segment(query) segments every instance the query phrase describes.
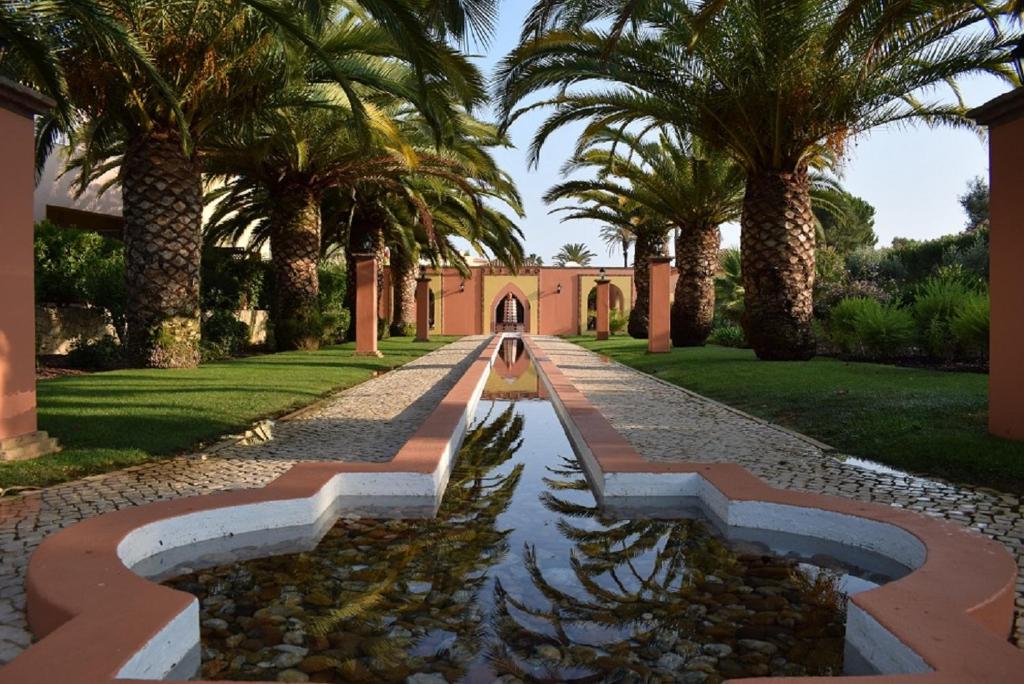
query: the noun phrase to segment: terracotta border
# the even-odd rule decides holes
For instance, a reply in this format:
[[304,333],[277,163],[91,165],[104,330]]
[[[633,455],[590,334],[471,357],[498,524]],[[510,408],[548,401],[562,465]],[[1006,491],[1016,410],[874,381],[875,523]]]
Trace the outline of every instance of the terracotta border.
[[[852,597],[851,602],[864,613],[863,619],[873,620],[920,657],[933,671],[913,674],[843,677],[843,682],[871,684],[915,682],[962,684],[1024,681],[1024,653],[1006,641],[1012,629],[1017,568],[1011,555],[1002,545],[957,524],[895,508],[838,497],[775,489],[736,464],[658,463],[646,461],[566,377],[532,338],[523,337],[569,431],[576,433],[584,460],[596,465],[596,485],[603,495],[638,474],[658,475],[645,481],[664,495],[704,481],[732,503],[752,503],[817,510],[889,525],[904,530],[922,543],[926,554],[922,564],[904,578]],[[776,682],[804,683],[834,681],[834,678],[805,678],[745,678],[750,684]]]
[[[148,554],[164,542],[160,525],[177,526],[167,538],[171,546],[237,533],[236,526],[265,527],[267,520],[286,527],[289,520],[312,519],[328,498],[401,484],[432,485],[443,492],[451,459],[480,395],[501,337],[496,336],[392,462],[384,464],[346,463],[300,463],[266,487],[162,502],[102,515],[48,537],[30,560],[27,583],[29,621],[39,641],[0,671],[2,684],[142,682],[165,676],[174,663],[146,657],[179,647],[182,640],[198,643],[198,609],[196,598],[149,581],[129,570],[132,539],[149,535]],[[726,504],[802,508],[899,528],[922,543],[927,552],[918,569],[903,579],[853,597],[861,619],[875,621],[918,654],[934,671],[916,674],[843,678],[855,684],[926,682],[932,684],[1021,681],[1024,655],[1005,641],[1012,618],[1016,567],[1004,547],[955,525],[897,509],[834,497],[776,490],[733,464],[663,464],[646,462],[527,336],[523,338],[580,449],[599,467],[599,493],[605,494],[646,481],[667,494],[672,488],[704,481]],[[825,683],[835,678],[761,678],[749,682]],[[191,524],[209,519],[220,521],[214,530]],[[252,514],[274,506],[273,517]],[[230,526],[220,520],[234,515]]]

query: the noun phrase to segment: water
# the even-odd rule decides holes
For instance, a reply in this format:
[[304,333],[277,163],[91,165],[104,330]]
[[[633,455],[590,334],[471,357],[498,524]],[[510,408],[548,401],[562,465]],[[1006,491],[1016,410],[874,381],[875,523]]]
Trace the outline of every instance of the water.
[[419,672],[418,682],[708,681],[748,676],[841,674],[846,590],[864,588],[887,578],[858,571],[828,556],[811,561],[799,548],[781,549],[792,556],[771,555],[764,539],[730,540],[699,519],[663,519],[642,515],[623,520],[598,507],[550,402],[540,400],[535,368],[520,362],[521,347],[503,349],[435,520],[339,520],[313,551],[234,563],[176,579],[169,584],[199,596],[203,615],[203,678],[210,679],[400,682]]

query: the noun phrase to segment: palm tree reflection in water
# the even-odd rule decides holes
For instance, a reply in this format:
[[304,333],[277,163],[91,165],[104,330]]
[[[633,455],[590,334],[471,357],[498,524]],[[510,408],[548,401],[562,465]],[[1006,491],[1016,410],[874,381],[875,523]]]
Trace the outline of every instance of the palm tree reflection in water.
[[[743,675],[839,673],[842,664],[843,609],[827,575],[812,583],[796,570],[795,561],[757,555],[737,555],[698,522],[690,520],[615,520],[601,512],[574,457],[569,444],[549,402],[494,402],[481,407],[478,421],[466,437],[437,517],[431,520],[340,520],[312,553],[253,560],[174,580],[173,586],[198,594],[203,612],[204,678],[275,679],[288,668],[302,670],[314,681],[403,681],[414,672],[434,673],[450,682],[535,681],[668,681],[688,668],[706,672],[709,683]],[[289,643],[307,649],[302,658],[288,657]],[[234,612],[222,610],[228,600]]]

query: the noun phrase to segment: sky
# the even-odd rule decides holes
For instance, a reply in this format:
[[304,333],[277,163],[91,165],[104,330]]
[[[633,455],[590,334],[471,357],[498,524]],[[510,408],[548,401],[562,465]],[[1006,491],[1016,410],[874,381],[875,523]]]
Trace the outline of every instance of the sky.
[[[927,239],[961,231],[966,219],[958,200],[972,178],[988,174],[987,143],[974,132],[947,128],[932,129],[922,126],[880,129],[854,140],[843,166],[841,182],[847,190],[871,203],[876,209],[875,229],[881,246],[888,246],[894,237]],[[599,236],[600,224],[578,221],[562,223],[541,200],[544,193],[561,178],[560,168],[573,151],[578,129],[569,127],[554,135],[544,147],[537,168],[528,166],[527,153],[533,135],[546,113],[539,111],[523,117],[509,130],[515,149],[496,151],[497,161],[513,176],[523,197],[527,217],[519,223],[524,232],[526,252],[539,254],[547,264],[563,244],[581,242],[598,254],[595,265],[621,265],[621,254],[610,255]],[[523,18],[532,3],[528,0],[506,0],[500,4],[500,16],[493,40],[475,61],[490,76],[495,64],[517,44]],[[1008,90],[1008,86],[988,77],[965,80],[962,84],[964,99],[975,107]],[[739,227],[733,224],[723,228],[723,245],[739,245]]]

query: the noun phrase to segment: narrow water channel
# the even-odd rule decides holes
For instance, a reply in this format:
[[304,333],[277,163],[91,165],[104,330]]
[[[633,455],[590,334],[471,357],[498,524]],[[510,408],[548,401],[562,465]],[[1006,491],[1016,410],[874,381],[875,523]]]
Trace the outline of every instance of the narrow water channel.
[[447,682],[720,682],[726,678],[842,674],[846,587],[855,579],[841,565],[825,570],[802,559],[771,554],[763,543],[729,541],[700,519],[617,518],[599,508],[551,404],[544,398],[537,372],[518,344],[504,344],[435,520],[341,519],[312,552],[259,559],[222,566],[172,580],[169,585],[196,594],[202,603],[203,679],[436,684]]

